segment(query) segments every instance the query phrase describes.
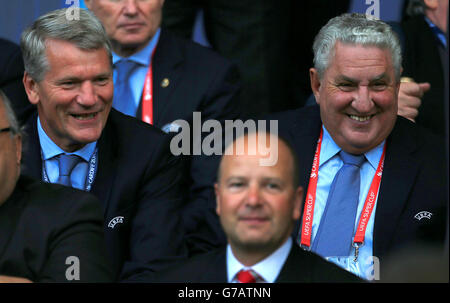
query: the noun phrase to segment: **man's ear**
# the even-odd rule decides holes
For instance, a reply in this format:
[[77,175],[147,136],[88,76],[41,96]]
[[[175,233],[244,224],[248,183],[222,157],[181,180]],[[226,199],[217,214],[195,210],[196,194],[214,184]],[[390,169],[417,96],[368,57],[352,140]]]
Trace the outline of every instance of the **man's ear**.
[[39,102],[40,98],[39,97],[39,93],[37,83],[26,71],[24,73],[23,82],[26,93],[30,102],[31,103],[35,105]]
[[427,8],[433,10],[437,9],[439,5],[438,6],[438,1],[441,1],[439,0],[424,0],[424,3]]
[[301,214],[302,205],[304,193],[303,187],[299,186],[296,190],[294,200],[293,219],[296,220],[297,220],[300,218]]
[[218,187],[218,183],[215,183],[214,186],[216,201],[216,212],[219,217],[220,215],[220,200]]
[[316,100],[316,103],[319,104],[320,90],[320,85],[321,85],[318,73],[316,69],[314,68],[310,68],[309,73],[310,71],[310,78],[311,88]]
[[84,0],[84,2],[86,6],[89,10],[91,10],[92,2],[91,0]]
[[21,135],[17,135],[14,137],[16,148],[16,154],[17,164],[20,170],[21,159],[22,155],[22,139]]

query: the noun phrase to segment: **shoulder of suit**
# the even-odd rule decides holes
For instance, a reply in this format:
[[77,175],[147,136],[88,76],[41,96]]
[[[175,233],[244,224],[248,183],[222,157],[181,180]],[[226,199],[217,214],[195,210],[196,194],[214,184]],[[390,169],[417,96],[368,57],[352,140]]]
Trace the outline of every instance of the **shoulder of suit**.
[[130,138],[144,136],[165,136],[165,133],[158,128],[133,117],[124,114],[112,108],[109,115],[105,128],[112,128],[117,139],[122,139],[122,137]]
[[161,35],[163,35],[173,43],[177,45],[185,50],[185,55],[187,60],[192,59],[196,64],[208,66],[209,68],[216,67],[227,66],[231,66],[232,62],[214,50],[208,47],[201,45],[195,41],[183,38],[176,35],[172,33],[166,29],[164,29]]
[[413,141],[418,149],[424,149],[438,152],[439,153],[444,153],[444,147],[442,142],[444,142],[443,138],[433,133],[427,129],[401,116],[397,116],[397,120],[393,130],[391,133],[391,137],[393,137],[393,140],[403,140],[406,142]]
[[[16,44],[8,40],[0,39],[0,69],[2,72],[0,75],[0,79],[9,79],[23,73],[23,62],[20,47]],[[4,84],[0,82],[0,85]]]
[[25,176],[20,176],[18,184],[23,194],[27,196],[25,198],[28,209],[33,216],[37,214],[43,218],[48,216],[50,221],[59,221],[60,219],[68,222],[75,218],[66,215],[68,214],[79,213],[81,210],[89,216],[101,218],[100,204],[96,197],[89,193],[77,189],[64,186],[57,184],[51,184]]
[[197,282],[201,281],[205,283],[204,278],[205,273],[216,270],[215,267],[222,264],[221,260],[226,260],[226,255],[225,248],[221,247],[207,252],[196,255],[172,265],[159,274],[158,282]]

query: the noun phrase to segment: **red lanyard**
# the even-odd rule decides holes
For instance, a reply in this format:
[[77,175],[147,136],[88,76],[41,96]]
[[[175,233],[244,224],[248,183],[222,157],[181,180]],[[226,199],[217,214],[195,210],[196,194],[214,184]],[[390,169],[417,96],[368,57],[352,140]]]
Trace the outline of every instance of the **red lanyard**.
[[[323,139],[323,128],[321,130],[316,149],[312,167],[304,209],[301,236],[301,246],[311,247],[311,238],[313,218],[318,178],[319,162],[322,141]],[[365,202],[358,224],[355,236],[353,242],[359,245],[363,243],[368,222],[373,210],[378,193],[379,187],[381,180],[384,162],[386,147],[386,143],[375,174],[375,175],[370,186],[369,192],[366,198]]]
[[147,123],[152,124],[153,124],[154,120],[153,119],[153,76],[152,69],[153,57],[156,49],[156,45],[151,56],[151,61],[145,79],[143,91],[142,96],[142,120]]

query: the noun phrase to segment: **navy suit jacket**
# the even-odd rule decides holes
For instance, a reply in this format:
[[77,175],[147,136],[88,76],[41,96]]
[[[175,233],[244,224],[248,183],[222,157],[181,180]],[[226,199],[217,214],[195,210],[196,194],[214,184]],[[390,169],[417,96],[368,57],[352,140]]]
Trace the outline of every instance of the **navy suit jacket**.
[[[406,246],[421,245],[443,245],[445,236],[445,225],[447,209],[447,196],[448,186],[445,175],[445,167],[444,148],[435,136],[406,119],[398,116],[393,130],[386,140],[387,148],[377,207],[375,213],[375,220],[373,240],[373,254],[380,259],[381,268],[383,268],[383,258]],[[275,114],[269,117],[278,121],[279,134],[293,145],[299,160],[300,172],[300,185],[307,191],[310,173],[318,138],[322,124],[320,116],[319,106],[317,105]],[[423,211],[432,213],[431,218],[416,219],[415,215]],[[301,219],[294,232],[294,237],[299,234]]]
[[[56,184],[50,184],[42,183],[25,176],[20,176],[13,193],[0,207],[0,275],[6,275],[26,278],[34,282],[113,282],[113,273],[108,262],[104,245],[103,220],[100,206],[98,201],[93,195]],[[67,280],[66,272],[77,278],[71,269],[79,264],[79,280]],[[69,257],[76,257],[78,261],[72,261]]]
[[[241,112],[239,100],[240,83],[238,70],[236,66],[209,49],[190,41],[177,37],[166,30],[162,29],[153,60],[153,67],[154,125],[160,129],[176,120],[181,119],[189,123],[191,138],[190,142],[191,150],[190,155],[183,156],[182,188],[184,192],[185,202],[183,220],[187,233],[186,238],[191,255],[203,252],[227,242],[221,228],[215,210],[215,198],[213,186],[221,155],[193,155],[192,147],[202,144],[200,140],[195,141],[193,131],[193,112],[201,112],[202,123],[212,118],[222,123],[225,119],[232,120],[240,118]],[[162,87],[163,78],[169,80],[169,86]],[[206,131],[201,134],[202,139],[208,136],[211,132]],[[137,112],[137,117],[141,117],[141,104]]]
[[[116,272],[121,272],[120,280],[132,280],[141,273],[158,271],[174,261],[186,256],[183,238],[183,231],[180,227],[180,216],[181,200],[179,188],[179,160],[170,153],[168,142],[168,136],[158,129],[112,109],[98,143],[98,169],[91,191],[102,202],[103,210],[106,245]],[[37,116],[35,113],[27,123],[28,145],[24,153],[23,173],[42,180],[42,164],[39,140],[37,132]],[[120,223],[108,225],[116,221]]]
[[[298,246],[293,244],[289,254],[278,276],[274,283],[324,282],[361,282],[361,279],[334,264],[324,260],[319,256],[313,253],[305,251]],[[196,256],[163,272],[159,273],[159,276],[155,282],[176,283],[227,283],[226,247],[222,247],[204,254]]]

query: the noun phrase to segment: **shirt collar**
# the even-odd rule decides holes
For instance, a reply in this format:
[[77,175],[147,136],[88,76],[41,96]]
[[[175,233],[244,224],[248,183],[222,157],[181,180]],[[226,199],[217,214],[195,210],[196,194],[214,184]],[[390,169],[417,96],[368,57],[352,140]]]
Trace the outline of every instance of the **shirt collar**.
[[237,260],[234,255],[229,244],[227,246],[227,265],[228,281],[232,282],[238,272],[243,269],[252,269],[258,273],[266,282],[273,283],[278,276],[288,256],[292,246],[292,239],[289,237],[287,241],[274,252],[263,260],[256,264],[250,267],[246,267]]
[[426,21],[433,33],[438,42],[441,43],[444,48],[448,47],[447,46],[447,41],[445,33],[436,25],[428,18],[424,16],[425,21]]
[[[50,139],[47,135],[43,129],[38,115],[37,122],[38,134],[44,161],[48,160],[58,155],[66,153],[64,150],[63,150]],[[88,163],[95,150],[97,141],[85,145],[84,147],[72,153],[67,153],[68,154],[74,154],[80,157]]]
[[[331,136],[326,129],[325,126],[322,126],[323,130],[323,135],[322,146],[320,156],[319,167],[326,162],[339,153],[341,149],[334,141]],[[384,139],[378,146],[365,153],[364,154],[367,160],[375,171],[377,169],[379,161],[380,161],[383,150],[385,143]]]
[[[159,40],[160,34],[160,28],[158,28],[155,34],[152,38],[143,49],[127,58],[130,60],[136,62],[144,66],[146,66],[150,65],[151,61],[151,56]],[[124,58],[120,56],[114,52],[112,52],[113,58],[113,64],[115,64],[119,61],[123,59]]]

